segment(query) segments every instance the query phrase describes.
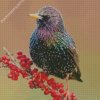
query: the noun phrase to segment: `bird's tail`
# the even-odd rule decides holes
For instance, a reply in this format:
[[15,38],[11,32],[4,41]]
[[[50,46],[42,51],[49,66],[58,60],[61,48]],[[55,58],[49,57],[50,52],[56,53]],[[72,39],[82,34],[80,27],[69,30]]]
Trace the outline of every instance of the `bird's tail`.
[[80,79],[80,75],[75,71],[77,70],[73,70],[72,74],[70,76],[69,74],[69,79],[73,80],[77,80],[78,81],[83,82],[81,78]]

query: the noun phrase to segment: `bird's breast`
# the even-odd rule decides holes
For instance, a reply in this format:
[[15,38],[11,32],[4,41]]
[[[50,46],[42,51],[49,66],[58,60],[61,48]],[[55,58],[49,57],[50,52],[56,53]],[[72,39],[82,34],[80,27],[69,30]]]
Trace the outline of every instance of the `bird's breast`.
[[[67,50],[67,44],[63,42],[65,42],[65,41],[56,35],[50,36],[52,35],[48,35],[45,37],[45,34],[44,37],[47,39],[49,40],[44,41],[43,36],[40,36],[39,35],[39,34],[43,35],[42,34],[41,32],[43,32],[42,30],[40,33],[36,33],[38,32],[36,30],[32,35],[30,39],[30,54],[33,60],[33,61],[36,65],[44,70],[50,71],[49,72],[50,74],[54,74],[58,76],[59,77],[63,78],[65,77],[65,73],[71,73],[74,68],[75,68],[75,64],[73,59],[72,56],[70,56],[69,52]],[[64,76],[62,75],[63,73],[64,75]]]
[[42,27],[38,29],[38,32],[37,32],[40,39],[41,41],[42,39],[45,43],[45,41],[49,41],[49,43],[52,39],[53,37],[54,39],[55,33],[53,30],[55,30],[51,27],[53,26],[48,26],[50,27]]

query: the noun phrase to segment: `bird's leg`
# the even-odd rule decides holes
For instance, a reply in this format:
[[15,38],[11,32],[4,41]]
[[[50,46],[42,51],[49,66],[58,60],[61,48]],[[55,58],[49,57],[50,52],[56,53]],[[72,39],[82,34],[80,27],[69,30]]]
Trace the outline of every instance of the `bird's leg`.
[[65,98],[63,99],[66,100],[70,100],[69,91],[69,87],[68,82],[69,74],[67,74],[66,80],[67,84],[67,88],[65,92],[66,94]]

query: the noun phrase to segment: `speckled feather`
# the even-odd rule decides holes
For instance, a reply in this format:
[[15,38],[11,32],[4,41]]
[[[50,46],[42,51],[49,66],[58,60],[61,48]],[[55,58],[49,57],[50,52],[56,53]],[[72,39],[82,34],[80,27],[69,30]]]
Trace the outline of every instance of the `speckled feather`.
[[[39,15],[43,15],[43,14],[51,16],[54,15],[59,15],[55,20],[55,22],[54,23],[54,18],[50,19],[46,18],[41,20],[37,20],[37,26],[33,33],[32,34],[30,38],[30,54],[34,63],[39,67],[43,69],[44,71],[48,71],[50,73],[48,74],[54,75],[62,79],[66,77],[66,73],[70,73],[76,70],[74,69],[77,68],[77,71],[79,78],[81,75],[79,67],[79,60],[75,45],[75,44],[72,38],[66,31],[64,27],[63,21],[61,16],[60,14],[55,8],[51,7],[44,7],[39,11]],[[57,23],[56,21],[57,19],[58,21]],[[50,13],[52,15],[49,15]],[[48,11],[47,13],[45,12]],[[49,14],[48,13],[49,11]],[[54,12],[56,13],[53,13]]]

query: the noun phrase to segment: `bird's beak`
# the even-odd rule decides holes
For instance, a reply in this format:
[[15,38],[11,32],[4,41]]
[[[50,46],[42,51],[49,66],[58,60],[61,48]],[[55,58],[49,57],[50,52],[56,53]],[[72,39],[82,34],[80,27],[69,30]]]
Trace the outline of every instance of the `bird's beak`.
[[28,14],[28,16],[33,17],[38,19],[42,19],[42,17],[37,14]]

